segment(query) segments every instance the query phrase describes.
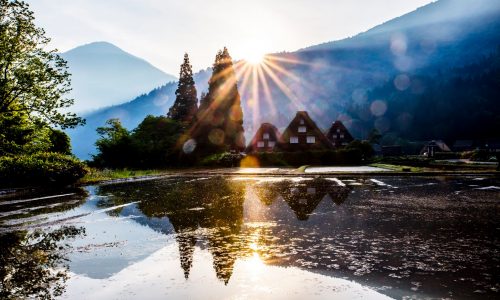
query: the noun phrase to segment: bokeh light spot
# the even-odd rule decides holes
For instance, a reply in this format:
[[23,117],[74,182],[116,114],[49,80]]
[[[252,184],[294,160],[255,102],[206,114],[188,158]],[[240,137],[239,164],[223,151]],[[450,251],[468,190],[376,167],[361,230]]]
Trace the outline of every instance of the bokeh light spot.
[[259,161],[256,157],[246,155],[240,162],[240,167],[245,168],[251,168],[260,167],[260,165]]
[[182,148],[184,153],[189,154],[193,152],[196,148],[197,143],[196,142],[194,139],[189,139],[184,143]]
[[410,85],[410,78],[405,74],[399,74],[394,80],[394,85],[398,90],[403,91],[407,89]]
[[216,128],[211,130],[208,136],[210,142],[215,145],[221,145],[224,143],[225,135],[224,131],[218,128]]
[[373,101],[370,107],[370,110],[373,115],[378,117],[384,115],[387,109],[387,105],[386,105],[385,101],[380,100],[377,100]]

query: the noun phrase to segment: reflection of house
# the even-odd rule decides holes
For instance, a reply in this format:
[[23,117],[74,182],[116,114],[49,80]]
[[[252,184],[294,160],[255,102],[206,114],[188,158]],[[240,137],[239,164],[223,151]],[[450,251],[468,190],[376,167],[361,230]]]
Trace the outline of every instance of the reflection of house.
[[354,140],[354,139],[347,129],[341,121],[337,120],[331,126],[328,132],[327,131],[327,136],[328,140],[332,143],[335,148],[339,148],[343,147],[347,145]]
[[441,140],[432,140],[423,147],[420,153],[422,155],[429,156],[427,157],[432,157],[437,153],[447,152],[451,152],[450,148]]
[[331,144],[318,127],[315,122],[311,119],[306,111],[299,111],[283,133],[282,138],[283,142],[282,146],[283,150],[288,151],[320,150],[330,149],[332,148]]
[[327,197],[331,199],[337,205],[341,204],[348,196],[350,192],[350,188],[338,185],[329,180],[321,179],[316,179],[312,181],[295,182],[286,180],[280,182],[259,184],[256,188],[256,193],[259,197],[260,201],[266,205],[271,205],[277,199],[281,197],[288,205],[295,214],[298,220],[307,220],[321,201]]
[[246,153],[259,152],[267,152],[275,150],[281,143],[281,135],[278,129],[273,125],[269,123],[263,123],[257,131],[255,135],[247,147],[245,151]]

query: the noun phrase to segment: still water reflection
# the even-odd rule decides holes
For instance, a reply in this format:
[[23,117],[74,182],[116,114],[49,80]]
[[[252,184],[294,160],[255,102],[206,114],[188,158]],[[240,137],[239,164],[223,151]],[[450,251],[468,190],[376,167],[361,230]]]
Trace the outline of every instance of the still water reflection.
[[[273,298],[285,299],[322,298],[426,298],[433,297],[464,298],[497,298],[499,286],[498,212],[500,195],[498,178],[457,178],[364,177],[344,178],[218,177],[206,178],[174,178],[89,187],[83,192],[68,191],[56,198],[7,199],[0,202],[2,281],[2,296],[16,298],[9,290],[34,294],[23,282],[31,282],[21,276],[16,286],[15,276],[25,261],[29,261],[35,271],[61,275],[48,280],[38,275],[29,280],[42,282],[47,291],[44,295],[57,295],[65,288],[64,298],[72,299],[83,298],[102,299],[125,298]],[[48,249],[22,250],[42,239],[53,240]],[[34,253],[43,259],[31,260],[26,253]],[[12,267],[5,262],[14,262],[22,264]],[[68,267],[61,266],[64,259],[68,259]]]

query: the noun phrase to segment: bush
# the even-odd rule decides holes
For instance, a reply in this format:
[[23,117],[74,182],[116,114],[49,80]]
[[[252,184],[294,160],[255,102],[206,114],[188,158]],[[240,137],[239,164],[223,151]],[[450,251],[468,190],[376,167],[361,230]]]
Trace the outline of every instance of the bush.
[[254,153],[249,155],[257,161],[259,166],[290,166],[313,165],[353,165],[366,163],[362,150],[355,148],[346,148],[342,149],[336,150],[314,151],[294,152],[282,152],[260,153]]
[[0,158],[0,187],[25,186],[54,185],[66,185],[74,183],[81,178],[87,173],[87,169],[84,163],[71,156],[50,152],[48,153],[39,153],[28,155],[6,156]]
[[238,153],[234,153],[224,152],[225,153],[214,154],[206,157],[201,160],[200,164],[203,166],[210,166],[231,167],[239,167],[241,160],[244,156]]
[[483,149],[473,150],[470,156],[470,160],[475,161],[489,161],[490,157],[495,154],[490,153],[488,150],[486,150]]
[[457,159],[461,157],[461,154],[456,152],[435,152],[433,157],[432,158],[436,160]]

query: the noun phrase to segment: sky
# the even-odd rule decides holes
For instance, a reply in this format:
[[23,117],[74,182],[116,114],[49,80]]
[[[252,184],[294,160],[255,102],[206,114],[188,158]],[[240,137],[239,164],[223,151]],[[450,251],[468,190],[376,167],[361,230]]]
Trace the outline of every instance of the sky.
[[367,30],[372,27],[416,9],[433,1],[427,0],[170,0],[27,0],[35,14],[36,24],[44,28],[48,37],[52,38],[51,46],[63,52],[81,45],[97,41],[106,41],[112,43],[130,53],[146,60],[167,73],[177,76],[184,52],[189,53],[194,71],[211,66],[217,50],[227,46],[233,59],[253,59],[257,56],[273,52],[290,51],[325,42],[345,38]]

